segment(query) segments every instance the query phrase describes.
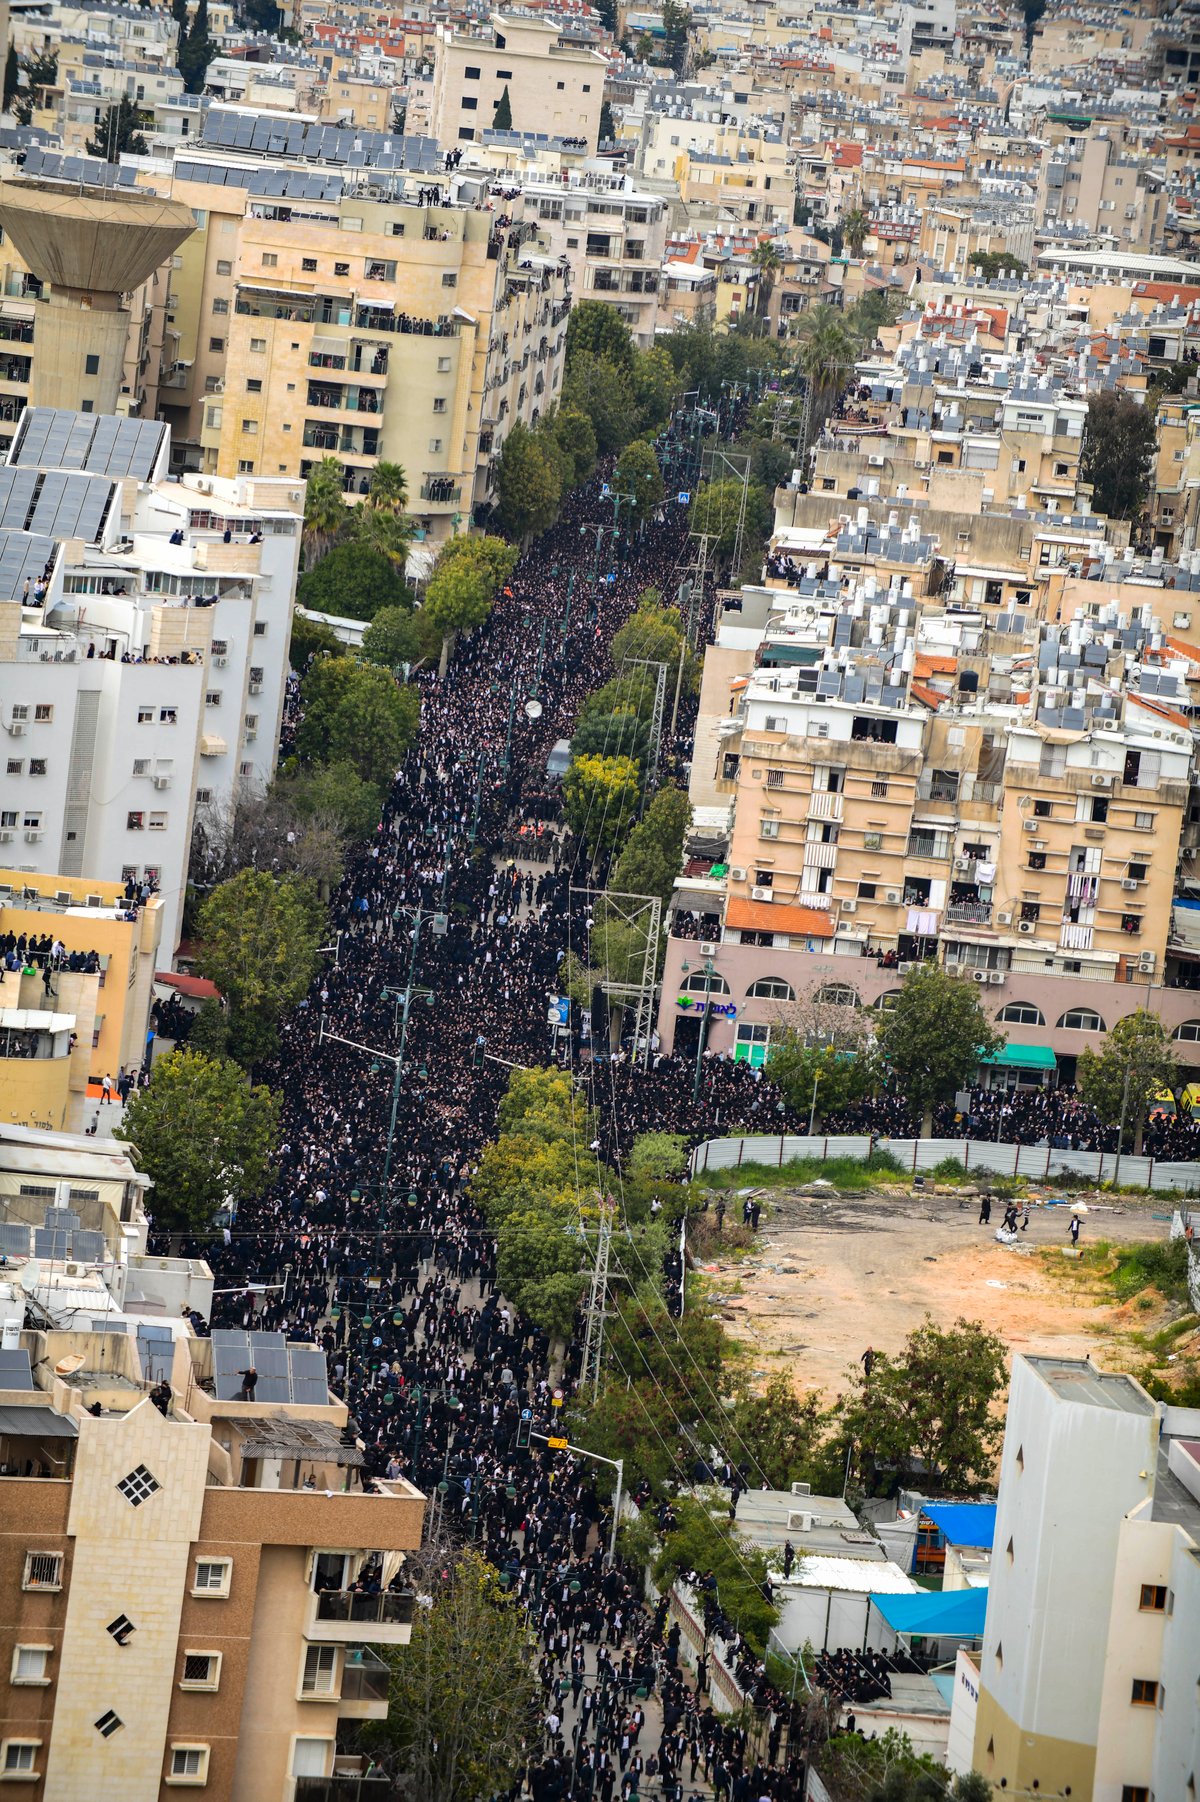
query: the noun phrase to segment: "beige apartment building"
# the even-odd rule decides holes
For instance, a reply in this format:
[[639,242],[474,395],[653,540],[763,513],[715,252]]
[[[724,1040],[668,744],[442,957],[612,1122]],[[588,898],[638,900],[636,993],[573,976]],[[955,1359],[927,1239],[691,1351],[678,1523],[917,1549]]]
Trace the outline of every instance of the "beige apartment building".
[[1093,124],[1084,131],[1074,127],[1050,127],[1054,141],[1047,144],[1038,176],[1037,216],[1039,224],[1051,230],[1057,225],[1110,233],[1124,249],[1151,251],[1161,248],[1167,209],[1167,194],[1157,174],[1148,168],[1146,155],[1133,132],[1123,133],[1118,123]]
[[[560,386],[568,302],[566,276],[553,259],[520,247],[516,234],[499,230],[488,212],[450,205],[432,208],[344,193],[338,177],[328,202],[266,202],[250,194],[247,187],[176,180],[175,188],[205,219],[182,253],[174,324],[180,335],[177,387],[164,390],[164,409],[200,467],[219,473],[300,477],[325,455],[338,457],[351,495],[363,492],[379,459],[400,461],[409,475],[410,510],[428,536],[438,541],[466,522],[490,492],[492,459],[516,419],[532,422],[555,400]],[[297,194],[311,186],[311,176],[296,173]]]
[[[239,1348],[142,1327],[117,1320],[117,1331],[25,1333],[34,1381],[3,1393],[0,1558],[5,1609],[0,1631],[10,1676],[0,1735],[0,1780],[47,1802],[77,1802],[86,1795],[167,1798],[192,1790],[229,1802],[318,1802],[357,1793],[366,1764],[339,1744],[348,1727],[386,1714],[389,1673],[378,1649],[408,1642],[413,1601],[400,1576],[405,1553],[420,1545],[424,1498],[404,1481],[360,1482],[361,1450],[341,1442],[346,1408],[327,1394],[322,1353],[267,1335],[282,1362],[284,1401],[225,1399]],[[165,1375],[172,1392],[164,1413],[150,1401],[149,1385]],[[265,1365],[265,1343],[252,1347],[242,1334],[240,1356]],[[306,1383],[314,1399],[294,1399]]]
[[606,63],[599,53],[564,41],[558,20],[539,12],[493,13],[487,26],[477,34],[459,33],[447,24],[438,27],[429,97],[428,129],[447,152],[463,142],[479,142],[493,127],[496,110],[507,88],[513,131],[584,140],[590,153],[597,147]]

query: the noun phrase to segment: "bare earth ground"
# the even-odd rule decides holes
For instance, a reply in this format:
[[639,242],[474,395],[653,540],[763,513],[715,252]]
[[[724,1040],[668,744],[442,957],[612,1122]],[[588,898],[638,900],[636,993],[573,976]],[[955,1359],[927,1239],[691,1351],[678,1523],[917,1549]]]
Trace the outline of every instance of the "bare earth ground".
[[[768,1374],[782,1364],[793,1368],[798,1389],[836,1393],[868,1344],[892,1354],[927,1311],[943,1327],[961,1316],[981,1321],[1015,1351],[1079,1357],[1103,1345],[1110,1369],[1119,1360],[1109,1355],[1127,1310],[1097,1303],[1029,1253],[1067,1245],[1071,1208],[1034,1206],[1021,1251],[1004,1247],[993,1236],[1004,1206],[994,1206],[991,1227],[978,1226],[978,1201],[948,1195],[816,1197],[775,1189],[759,1192],[764,1205],[758,1245],[740,1260],[704,1265],[715,1296],[728,1296],[721,1310],[730,1332],[745,1345],[756,1367]],[[1080,1241],[1144,1241],[1168,1236],[1171,1208],[1168,1202],[1090,1203]],[[741,1219],[741,1194],[728,1195],[728,1220]]]

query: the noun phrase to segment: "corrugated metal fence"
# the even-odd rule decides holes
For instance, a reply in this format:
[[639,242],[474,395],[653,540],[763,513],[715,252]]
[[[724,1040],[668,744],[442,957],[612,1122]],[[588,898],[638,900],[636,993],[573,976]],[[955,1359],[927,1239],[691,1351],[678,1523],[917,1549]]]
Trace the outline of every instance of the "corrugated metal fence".
[[1039,1145],[959,1139],[876,1139],[847,1135],[733,1137],[707,1141],[696,1148],[691,1161],[692,1174],[753,1164],[780,1166],[795,1159],[866,1159],[874,1149],[887,1152],[912,1174],[928,1172],[944,1160],[951,1158],[966,1169],[1045,1182],[1057,1176],[1074,1175],[1095,1183],[1112,1182],[1158,1190],[1200,1191],[1200,1162],[1173,1163],[1129,1154],[1062,1149]]

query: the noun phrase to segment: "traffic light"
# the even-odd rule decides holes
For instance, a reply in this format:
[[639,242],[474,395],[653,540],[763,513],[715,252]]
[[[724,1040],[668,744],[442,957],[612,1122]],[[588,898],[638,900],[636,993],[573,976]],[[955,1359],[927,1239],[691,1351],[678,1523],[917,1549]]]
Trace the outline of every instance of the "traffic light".
[[472,1061],[474,1067],[481,1068],[485,1059],[487,1041],[485,1035],[478,1035],[474,1043]]
[[516,1435],[516,1449],[528,1449],[530,1445],[531,1425],[531,1411],[526,1409],[522,1411],[518,1424]]

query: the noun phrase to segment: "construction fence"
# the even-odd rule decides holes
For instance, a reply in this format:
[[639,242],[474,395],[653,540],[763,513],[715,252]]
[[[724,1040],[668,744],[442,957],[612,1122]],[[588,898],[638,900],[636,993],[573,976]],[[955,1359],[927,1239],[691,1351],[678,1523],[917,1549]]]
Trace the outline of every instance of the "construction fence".
[[866,1159],[875,1151],[885,1151],[916,1176],[951,1158],[968,1172],[1021,1177],[1043,1184],[1057,1177],[1074,1176],[1095,1184],[1110,1183],[1188,1194],[1200,1193],[1200,1162],[1172,1162],[1126,1153],[1084,1151],[1001,1141],[957,1139],[896,1139],[863,1135],[819,1135],[745,1136],[706,1140],[691,1155],[691,1174],[739,1167],[745,1164],[781,1166],[794,1160]]

